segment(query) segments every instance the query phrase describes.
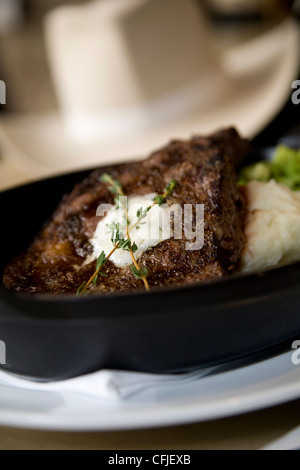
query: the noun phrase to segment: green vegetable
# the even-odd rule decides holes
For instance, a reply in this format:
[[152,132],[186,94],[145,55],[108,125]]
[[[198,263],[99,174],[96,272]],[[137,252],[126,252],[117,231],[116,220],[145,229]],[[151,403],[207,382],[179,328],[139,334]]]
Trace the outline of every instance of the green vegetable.
[[287,186],[293,190],[300,190],[300,150],[295,150],[284,145],[279,145],[276,149],[270,161],[264,161],[253,164],[241,169],[238,179],[238,185],[243,185],[250,181],[254,180],[264,182],[266,182],[272,179]]
[[254,180],[265,182],[269,181],[271,177],[271,173],[270,166],[268,162],[260,162],[248,166],[242,169],[239,176],[239,184],[243,183],[244,184],[249,181]]

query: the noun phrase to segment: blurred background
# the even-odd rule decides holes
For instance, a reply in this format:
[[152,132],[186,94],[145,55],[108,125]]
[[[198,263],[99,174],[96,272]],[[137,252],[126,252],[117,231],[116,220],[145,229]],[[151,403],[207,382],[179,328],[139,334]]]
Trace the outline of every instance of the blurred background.
[[[37,112],[57,109],[58,105],[51,80],[46,54],[43,25],[44,16],[54,8],[63,5],[72,5],[88,3],[90,0],[0,0],[0,76],[9,86],[7,92],[8,96],[6,108],[0,107],[0,110],[23,112],[30,111]],[[205,8],[216,28],[222,28],[228,42],[231,35],[231,40],[241,40],[245,37],[257,34],[260,30],[270,27],[288,14],[294,2],[294,12],[300,14],[300,0],[293,2],[293,0],[199,0],[199,6]]]
[[[300,14],[300,0],[145,0],[130,0],[131,8],[120,7],[120,0],[98,0],[92,3],[87,0],[0,0],[0,79],[5,81],[7,88],[6,105],[0,105],[0,154],[3,160],[19,174],[12,182],[96,164],[107,160],[116,161],[119,157],[139,156],[175,137],[184,137],[197,132],[205,132],[230,123],[238,127],[251,138],[257,135],[288,102],[292,81],[299,77],[300,46],[294,28]],[[7,185],[7,166],[0,166],[0,187]],[[122,145],[115,145],[119,135],[123,140]],[[60,143],[52,144],[58,132]]]
[[46,13],[52,9],[63,4],[80,4],[83,0],[0,0],[0,77],[9,85],[7,89],[7,105],[2,111],[32,112],[46,111],[55,109],[57,105],[48,67],[43,32],[43,20]]

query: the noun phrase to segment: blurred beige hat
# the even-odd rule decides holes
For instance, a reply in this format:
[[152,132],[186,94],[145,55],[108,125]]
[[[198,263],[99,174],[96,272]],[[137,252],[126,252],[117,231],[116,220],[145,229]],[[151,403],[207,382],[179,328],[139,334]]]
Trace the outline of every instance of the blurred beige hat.
[[194,134],[205,134],[222,127],[235,125],[241,134],[251,138],[261,131],[276,115],[291,97],[291,86],[299,72],[299,27],[296,21],[290,18],[270,29],[245,40],[233,43],[226,41],[226,34],[206,24],[200,0],[99,0],[76,7],[60,7],[49,14],[46,20],[46,38],[50,67],[60,106],[59,112],[33,115],[2,116],[0,127],[2,157],[26,174],[40,177],[59,172],[140,158],[174,138],[185,139]]
[[[216,89],[212,80],[218,81],[218,73],[212,73],[212,69],[217,68],[212,58],[210,42],[207,28],[197,0],[99,0],[79,6],[63,7],[54,10],[46,17],[46,38],[50,67],[60,105],[68,129],[77,139],[107,138],[154,127],[190,113]],[[207,88],[203,86],[207,75]]]

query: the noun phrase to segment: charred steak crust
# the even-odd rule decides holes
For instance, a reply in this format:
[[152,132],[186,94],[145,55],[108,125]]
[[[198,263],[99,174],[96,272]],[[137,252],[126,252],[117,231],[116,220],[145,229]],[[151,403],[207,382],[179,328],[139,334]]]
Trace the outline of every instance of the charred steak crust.
[[[70,195],[65,196],[49,222],[44,227],[29,249],[6,267],[3,280],[6,287],[12,290],[31,294],[36,293],[57,293],[75,294],[79,286],[93,274],[96,262],[83,266],[84,261],[91,250],[90,240],[100,219],[96,214],[97,206],[102,203],[113,203],[113,197],[108,190],[106,185],[100,182],[100,176],[105,172],[120,181],[127,195],[143,195],[155,192],[161,194],[166,185],[173,177],[178,183],[169,203],[205,205],[205,233],[203,249],[196,251],[186,251],[185,246],[187,239],[180,240],[170,239],[145,252],[139,260],[140,265],[146,264],[149,274],[148,279],[150,286],[182,285],[210,280],[229,274],[238,268],[244,241],[240,211],[241,205],[240,197],[236,189],[236,168],[249,150],[249,143],[239,137],[235,129],[229,129],[207,137],[195,137],[188,141],[174,141],[145,160],[96,170],[74,188]],[[108,260],[106,267],[109,277],[101,279],[98,285],[91,288],[96,292],[103,293],[141,289],[142,283],[133,277],[129,267],[118,268]]]

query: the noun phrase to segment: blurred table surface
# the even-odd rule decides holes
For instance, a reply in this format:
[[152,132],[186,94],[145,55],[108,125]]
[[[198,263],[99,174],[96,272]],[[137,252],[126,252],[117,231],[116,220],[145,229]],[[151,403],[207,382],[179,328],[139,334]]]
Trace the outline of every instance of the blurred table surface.
[[300,399],[283,405],[239,416],[208,422],[154,429],[112,432],[74,433],[23,430],[0,427],[0,450],[116,450],[248,450],[257,450],[267,445],[274,440],[279,438],[299,425],[300,421]]

